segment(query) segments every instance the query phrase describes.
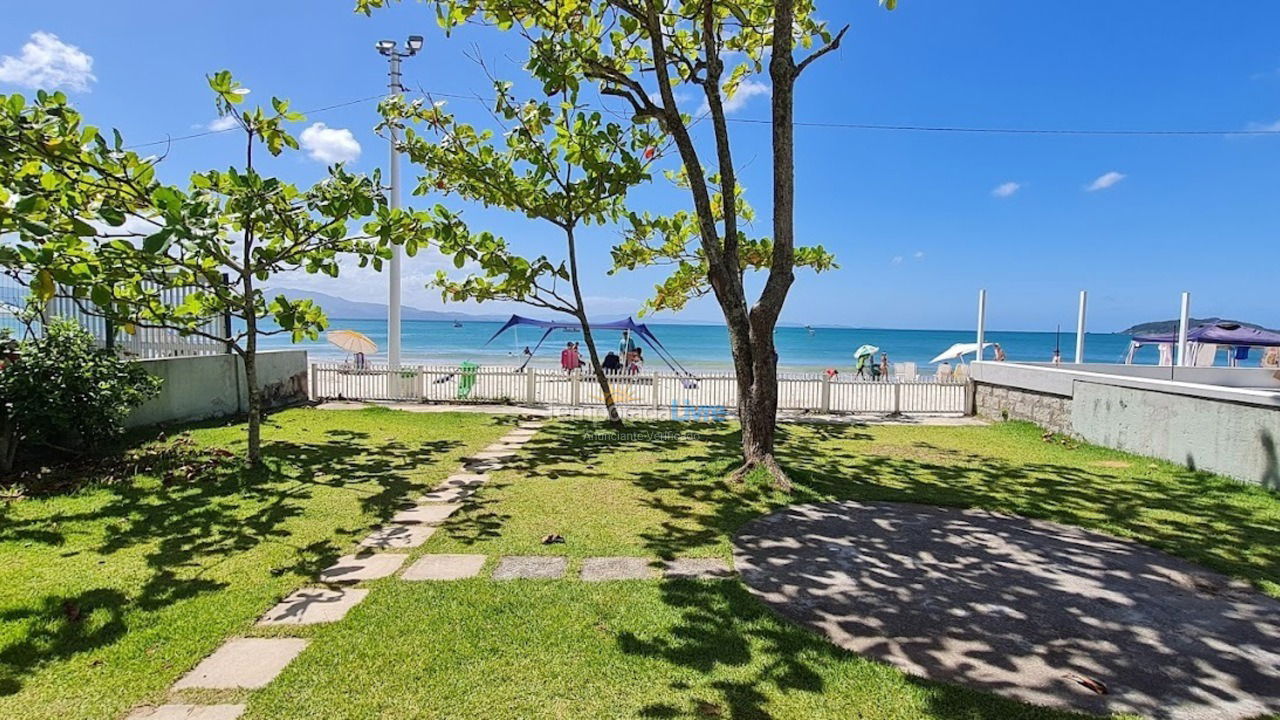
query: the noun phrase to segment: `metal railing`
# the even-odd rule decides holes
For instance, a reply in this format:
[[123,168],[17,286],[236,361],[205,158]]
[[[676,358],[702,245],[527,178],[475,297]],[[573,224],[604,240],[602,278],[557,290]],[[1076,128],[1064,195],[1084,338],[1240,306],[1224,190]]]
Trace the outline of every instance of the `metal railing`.
[[[594,376],[589,373],[498,366],[467,368],[455,365],[404,366],[395,371],[383,366],[358,367],[336,363],[313,363],[310,372],[311,395],[314,400],[397,401],[475,403],[514,403],[584,407],[603,405],[602,393]],[[929,379],[866,381],[813,374],[784,374],[779,377],[779,408],[783,410],[849,413],[965,414],[969,406],[969,382],[940,382]],[[639,408],[694,407],[734,408],[737,403],[737,383],[733,374],[712,373],[689,376],[662,373],[610,376],[610,390],[618,406]]]
[[[45,306],[42,319],[31,328],[36,333],[42,332],[43,324],[54,318],[69,318],[92,333],[99,346],[118,348],[123,355],[140,358],[157,358],[227,353],[226,342],[195,334],[183,335],[176,330],[138,327],[130,333],[115,327],[91,310],[92,304],[85,300],[77,300],[60,292]],[[28,287],[12,277],[0,276],[0,327],[6,327],[19,338],[26,329],[17,319],[17,311],[26,304],[29,292]],[[180,305],[187,296],[198,289],[193,287],[160,288],[160,300],[167,305]],[[227,317],[211,319],[199,328],[201,332],[223,338],[230,331]]]

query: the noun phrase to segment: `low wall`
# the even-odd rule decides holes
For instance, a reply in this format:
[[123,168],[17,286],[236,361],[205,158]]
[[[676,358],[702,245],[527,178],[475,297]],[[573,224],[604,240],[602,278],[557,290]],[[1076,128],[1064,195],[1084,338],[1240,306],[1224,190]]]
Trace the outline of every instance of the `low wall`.
[[976,416],[992,420],[1004,420],[1013,419],[1031,421],[1050,431],[1071,435],[1071,408],[1072,398],[1058,395],[1013,387],[980,383],[975,383],[974,397]]
[[[220,354],[216,355],[139,360],[141,365],[163,381],[158,395],[135,410],[126,423],[130,428],[164,423],[186,422],[234,415],[248,411],[247,389],[242,362],[237,355]],[[258,376],[265,406],[269,408],[301,403],[307,400],[307,354],[304,349],[260,352],[257,357]]]
[[993,419],[1020,419],[1106,447],[1156,457],[1274,489],[1280,489],[1280,461],[1276,444],[1280,443],[1280,390],[1271,371],[1239,369],[1236,374],[1220,377],[1231,386],[1152,378],[1143,373],[1105,373],[1106,366],[1050,366],[983,362],[972,364],[976,414]]

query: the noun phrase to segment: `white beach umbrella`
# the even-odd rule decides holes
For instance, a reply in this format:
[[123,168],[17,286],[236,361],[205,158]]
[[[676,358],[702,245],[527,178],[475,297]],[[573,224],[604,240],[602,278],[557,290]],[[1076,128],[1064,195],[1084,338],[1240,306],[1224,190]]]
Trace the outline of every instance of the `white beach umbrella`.
[[879,352],[879,347],[868,344],[864,344],[854,351],[854,357],[857,358],[864,356],[871,356]]
[[365,335],[353,330],[335,330],[327,333],[326,337],[329,342],[349,353],[361,353],[368,355],[375,353],[377,349],[376,344]]
[[[965,355],[976,354],[978,351],[978,343],[956,343],[931,360],[930,363],[934,364],[951,360],[962,359]],[[982,347],[987,348],[993,346],[995,343],[984,343]]]

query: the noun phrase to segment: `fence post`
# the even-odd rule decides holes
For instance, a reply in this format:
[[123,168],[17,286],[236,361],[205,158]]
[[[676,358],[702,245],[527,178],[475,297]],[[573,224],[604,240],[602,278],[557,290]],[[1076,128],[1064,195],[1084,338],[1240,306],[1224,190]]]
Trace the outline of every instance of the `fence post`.
[[662,376],[659,374],[654,374],[653,379],[653,390],[652,394],[653,398],[652,407],[655,412],[655,416],[660,407],[660,395],[659,391],[661,386]]
[[312,400],[318,400],[318,372],[319,372],[317,364],[312,363],[310,367],[310,395]]
[[820,408],[823,413],[830,413],[831,385],[832,376],[824,373],[822,377]]
[[896,382],[892,383],[893,389],[893,395],[892,414],[897,415],[901,414],[901,401],[902,383]]
[[426,369],[422,366],[418,366],[417,370],[418,370],[416,381],[416,393],[419,402],[426,402]]
[[526,370],[527,375],[526,380],[526,403],[533,404],[537,402],[537,388],[536,369],[532,367],[527,367]]
[[576,407],[581,404],[581,393],[580,378],[578,373],[576,372],[570,374],[571,388],[571,406]]

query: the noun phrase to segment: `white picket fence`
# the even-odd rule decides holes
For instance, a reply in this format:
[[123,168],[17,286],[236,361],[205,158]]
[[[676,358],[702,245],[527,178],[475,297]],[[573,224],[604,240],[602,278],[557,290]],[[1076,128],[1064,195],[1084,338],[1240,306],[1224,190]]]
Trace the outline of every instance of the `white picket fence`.
[[[407,401],[422,402],[505,402],[574,407],[602,406],[602,393],[593,375],[542,369],[489,366],[466,372],[458,366],[406,366],[394,371],[386,367],[355,368],[349,365],[317,363],[311,365],[311,396],[317,400]],[[963,414],[967,412],[969,383],[925,380],[874,382],[831,377],[817,374],[785,374],[779,378],[779,407],[783,410],[854,413]],[[645,374],[610,377],[611,392],[619,406],[658,409],[672,406],[734,408],[737,402],[736,380],[732,374],[706,374],[689,377],[673,374]]]

